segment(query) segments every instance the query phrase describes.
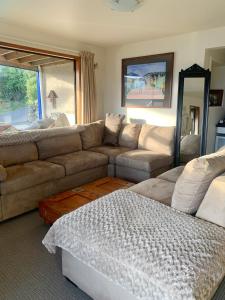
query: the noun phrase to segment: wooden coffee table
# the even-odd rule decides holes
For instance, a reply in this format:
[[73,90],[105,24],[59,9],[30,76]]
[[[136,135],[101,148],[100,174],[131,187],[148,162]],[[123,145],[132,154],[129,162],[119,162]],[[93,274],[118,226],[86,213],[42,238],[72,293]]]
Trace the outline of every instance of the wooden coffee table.
[[61,216],[74,210],[81,206],[86,204],[100,197],[119,189],[128,188],[134,184],[118,178],[109,177],[105,177],[88,184],[86,184],[68,191],[64,192],[58,194],[43,200],[39,202],[39,214],[44,220],[46,224],[51,224]]

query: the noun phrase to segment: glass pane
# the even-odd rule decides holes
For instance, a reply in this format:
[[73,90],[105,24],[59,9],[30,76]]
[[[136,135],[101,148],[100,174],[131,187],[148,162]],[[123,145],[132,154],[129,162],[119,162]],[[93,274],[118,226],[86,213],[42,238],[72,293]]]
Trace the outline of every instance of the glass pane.
[[37,71],[26,70],[24,69],[0,65],[0,122],[6,124],[11,124],[15,127],[19,129],[23,129],[28,124],[34,121],[38,118],[38,111],[37,88]]
[[[75,124],[75,92],[74,87],[75,79],[74,66],[72,61],[68,61],[59,64],[47,65],[40,68],[41,81],[43,101],[43,105],[44,117],[50,117],[61,113],[65,114],[71,125]],[[53,91],[55,95],[55,99],[50,97],[51,95],[51,91]]]
[[201,137],[202,123],[204,104],[204,78],[185,78],[184,83],[183,105],[182,112],[181,142],[180,153],[181,162],[186,163],[196,157],[200,156],[200,143]]

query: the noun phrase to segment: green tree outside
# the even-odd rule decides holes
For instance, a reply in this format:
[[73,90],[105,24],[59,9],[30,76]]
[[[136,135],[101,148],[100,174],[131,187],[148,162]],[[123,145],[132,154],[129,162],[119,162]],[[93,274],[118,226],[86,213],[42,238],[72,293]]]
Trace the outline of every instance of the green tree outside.
[[31,106],[32,110],[37,110],[37,91],[36,72],[34,71],[21,69],[19,68],[4,66],[0,66],[0,113],[15,110],[21,107],[27,106]]

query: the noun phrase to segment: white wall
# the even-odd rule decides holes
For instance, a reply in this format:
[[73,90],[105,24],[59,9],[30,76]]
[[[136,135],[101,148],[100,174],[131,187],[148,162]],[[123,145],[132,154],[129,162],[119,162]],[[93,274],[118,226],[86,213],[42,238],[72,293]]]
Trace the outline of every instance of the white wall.
[[[178,82],[178,74],[181,69],[184,69],[190,66],[194,63],[197,63],[202,66],[204,65],[205,57],[205,49],[209,48],[225,46],[225,27],[215,29],[187,34],[148,41],[123,45],[107,49],[106,56],[105,88],[104,91],[104,112],[118,112],[126,114],[129,122],[129,118],[139,119],[143,119],[148,123],[159,125],[176,125],[176,119],[177,98]],[[141,108],[121,108],[121,59],[131,57],[146,55],[157,54],[167,52],[175,52],[173,85],[172,98],[172,105],[171,109],[165,108],[160,109],[152,108],[145,109]]]
[[29,28],[23,28],[10,24],[10,25],[0,21],[0,41],[23,45],[42,49],[56,51],[65,53],[70,54],[78,55],[80,50],[85,50],[93,52],[95,55],[95,62],[99,65],[96,69],[96,79],[97,105],[97,117],[102,119],[103,113],[103,91],[104,83],[103,81],[105,73],[105,49],[101,47],[86,44],[82,42],[63,39],[60,39],[56,36],[51,35],[45,32],[35,31],[30,31]]
[[[225,117],[225,104],[223,100],[223,106],[221,107],[209,107],[208,129],[207,153],[211,153],[214,152],[215,139],[216,135],[216,125],[220,119],[224,119]],[[212,69],[211,80],[211,89],[223,89],[225,94],[225,66],[218,66],[220,67],[215,67]]]

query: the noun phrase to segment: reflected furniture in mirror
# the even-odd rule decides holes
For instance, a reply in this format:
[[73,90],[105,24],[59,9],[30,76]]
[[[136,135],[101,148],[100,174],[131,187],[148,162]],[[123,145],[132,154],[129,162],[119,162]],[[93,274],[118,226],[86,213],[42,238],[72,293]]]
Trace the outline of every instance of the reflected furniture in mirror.
[[195,158],[203,155],[206,153],[207,133],[208,110],[209,104],[209,95],[211,72],[203,68],[196,64],[195,64],[185,70],[181,70],[179,74],[178,99],[177,114],[176,139],[175,152],[175,166],[183,165]]

